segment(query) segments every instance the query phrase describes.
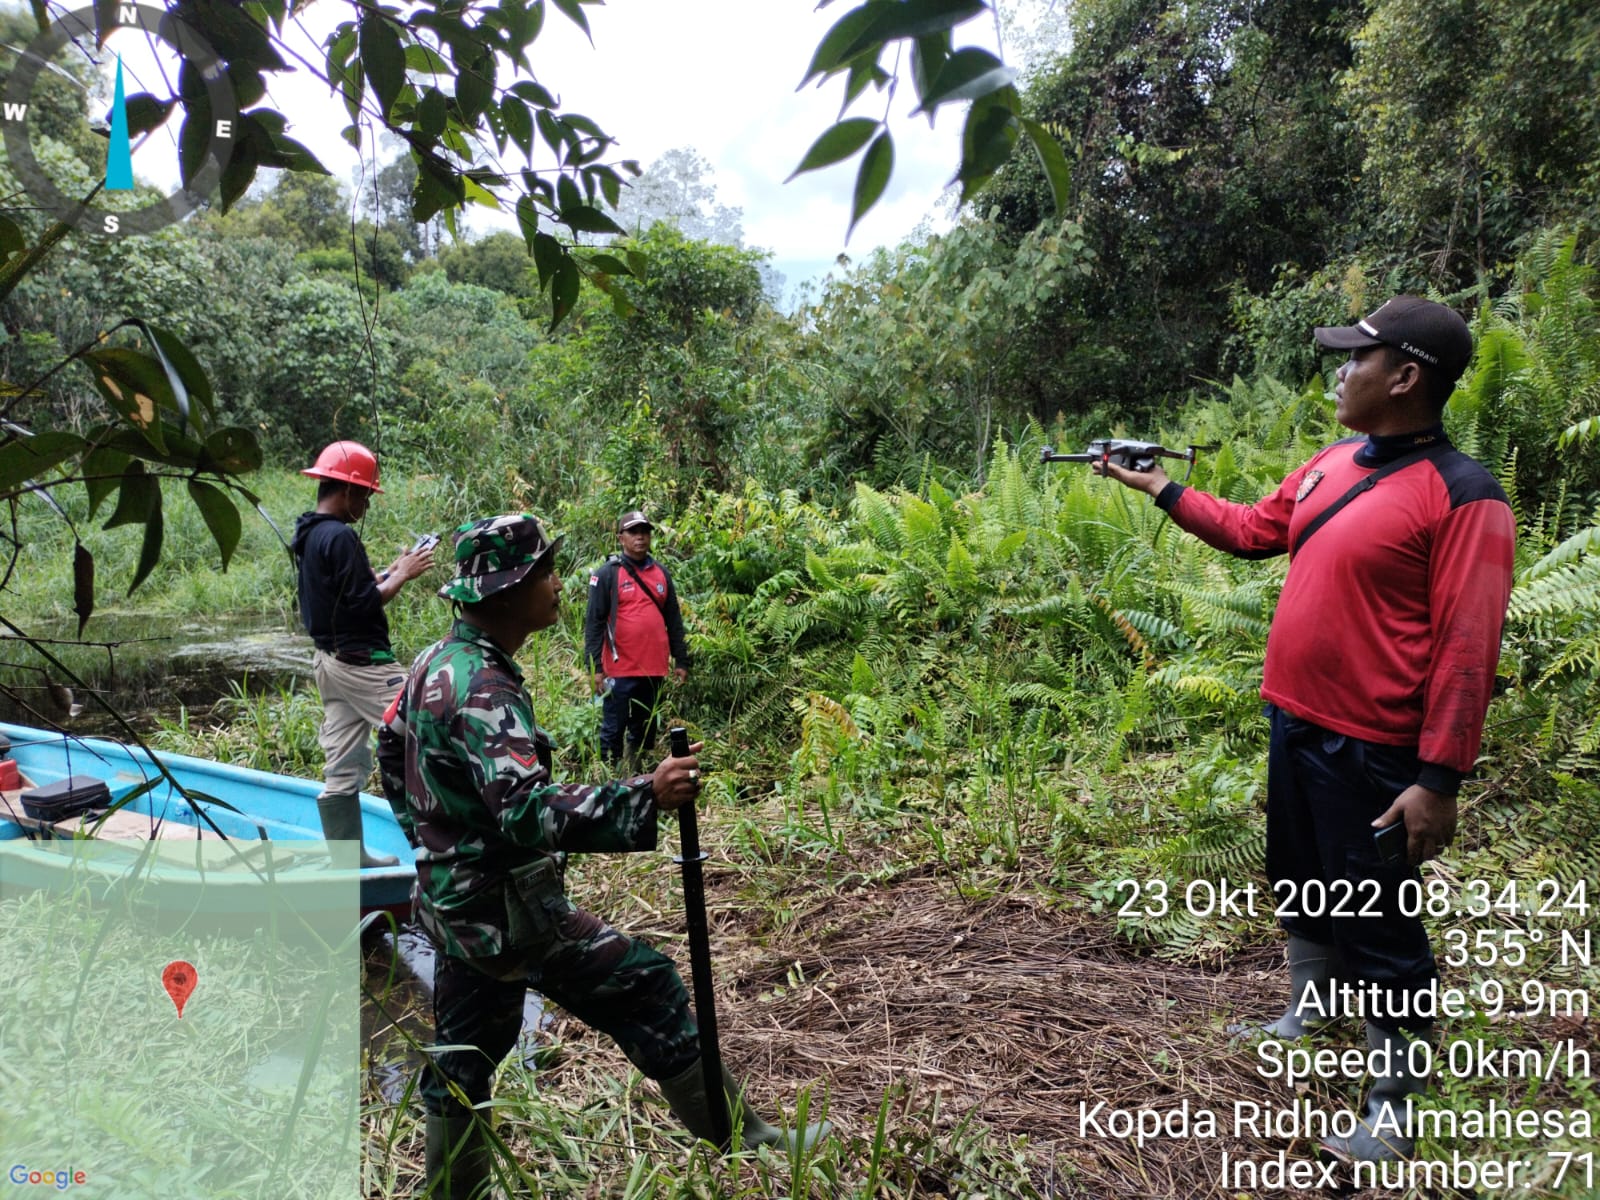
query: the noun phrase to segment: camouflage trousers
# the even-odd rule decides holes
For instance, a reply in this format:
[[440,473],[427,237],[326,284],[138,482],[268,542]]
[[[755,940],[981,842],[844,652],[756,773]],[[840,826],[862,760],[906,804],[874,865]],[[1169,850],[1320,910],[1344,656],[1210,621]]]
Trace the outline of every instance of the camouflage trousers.
[[437,1046],[466,1047],[432,1054],[420,1088],[429,1115],[466,1115],[459,1099],[451,1094],[451,1082],[462,1090],[469,1106],[489,1101],[495,1069],[513,1048],[522,1027],[524,992],[531,988],[562,1009],[613,1039],[632,1063],[649,1079],[668,1078],[683,1071],[700,1056],[698,1033],[685,986],[673,961],[640,940],[629,938],[591,914],[568,904],[549,949],[534,957],[514,952],[468,960],[437,953],[433,995]]

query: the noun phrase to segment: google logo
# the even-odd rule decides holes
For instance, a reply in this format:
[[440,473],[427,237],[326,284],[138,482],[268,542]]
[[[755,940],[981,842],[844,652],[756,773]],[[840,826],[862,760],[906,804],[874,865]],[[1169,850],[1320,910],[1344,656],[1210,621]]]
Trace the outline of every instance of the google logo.
[[64,1191],[70,1186],[87,1184],[87,1174],[82,1170],[68,1169],[49,1171],[31,1170],[22,1164],[12,1165],[8,1173],[9,1180],[15,1184],[49,1185]]

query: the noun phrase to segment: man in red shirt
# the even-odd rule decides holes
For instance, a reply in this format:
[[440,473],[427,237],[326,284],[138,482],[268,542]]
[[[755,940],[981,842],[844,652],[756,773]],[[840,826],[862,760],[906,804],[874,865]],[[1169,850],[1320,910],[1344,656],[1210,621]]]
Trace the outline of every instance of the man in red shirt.
[[[1272,722],[1268,756],[1267,868],[1276,901],[1285,901],[1292,997],[1286,1012],[1256,1033],[1294,1039],[1341,1006],[1365,1018],[1371,1061],[1382,1062],[1354,1135],[1324,1142],[1341,1157],[1375,1161],[1410,1156],[1410,1097],[1427,1085],[1413,1073],[1408,1039],[1429,1037],[1437,969],[1424,925],[1398,901],[1401,885],[1419,879],[1417,865],[1439,854],[1456,834],[1456,791],[1477,757],[1511,587],[1515,534],[1513,513],[1501,488],[1482,466],[1450,445],[1442,424],[1444,406],[1473,353],[1471,334],[1459,315],[1437,303],[1401,295],[1353,326],[1315,329],[1321,346],[1351,353],[1337,374],[1335,419],[1360,435],[1325,448],[1254,505],[1232,503],[1171,482],[1159,467],[1139,474],[1108,462],[1094,469],[1148,495],[1182,528],[1217,548],[1250,559],[1289,553],[1290,565],[1268,635],[1262,690]],[[1399,824],[1392,861],[1375,844],[1374,831]]]
[[655,744],[658,729],[657,708],[660,686],[673,662],[672,673],[680,683],[686,678],[690,660],[675,590],[666,569],[651,557],[653,526],[641,510],[624,512],[617,525],[622,554],[612,556],[590,576],[585,623],[585,656],[592,668],[594,692],[604,697],[600,738],[603,757],[612,766],[623,762],[625,739],[627,761],[636,764]]

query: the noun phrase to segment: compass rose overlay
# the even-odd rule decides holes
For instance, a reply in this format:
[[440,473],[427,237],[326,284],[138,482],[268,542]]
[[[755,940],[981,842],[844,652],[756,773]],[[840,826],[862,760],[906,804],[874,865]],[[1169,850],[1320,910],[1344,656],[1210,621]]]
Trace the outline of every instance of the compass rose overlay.
[[[4,139],[11,166],[30,199],[48,214],[84,233],[112,237],[152,233],[189,215],[214,192],[235,145],[238,128],[237,100],[220,56],[199,32],[160,8],[139,4],[120,4],[114,9],[118,27],[138,30],[161,41],[176,52],[183,64],[197,73],[204,86],[208,112],[191,112],[188,119],[207,121],[205,152],[188,185],[150,204],[128,211],[110,211],[64,193],[40,166],[34,153],[28,119],[34,86],[55,55],[72,44],[98,37],[94,7],[68,12],[25,48],[10,76],[0,106],[4,122]],[[126,138],[126,118],[119,91],[112,115],[113,135],[119,126]],[[108,179],[108,187],[115,188],[121,179]]]

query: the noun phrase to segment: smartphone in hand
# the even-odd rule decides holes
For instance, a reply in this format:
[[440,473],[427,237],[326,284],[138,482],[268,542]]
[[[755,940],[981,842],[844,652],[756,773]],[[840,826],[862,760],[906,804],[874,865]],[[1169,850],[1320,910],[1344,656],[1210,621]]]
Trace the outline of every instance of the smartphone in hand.
[[1407,861],[1408,836],[1403,819],[1375,831],[1373,837],[1379,856],[1385,864],[1400,865]]
[[408,552],[412,554],[417,554],[430,549],[437,545],[440,539],[437,534],[425,533],[418,536]]

